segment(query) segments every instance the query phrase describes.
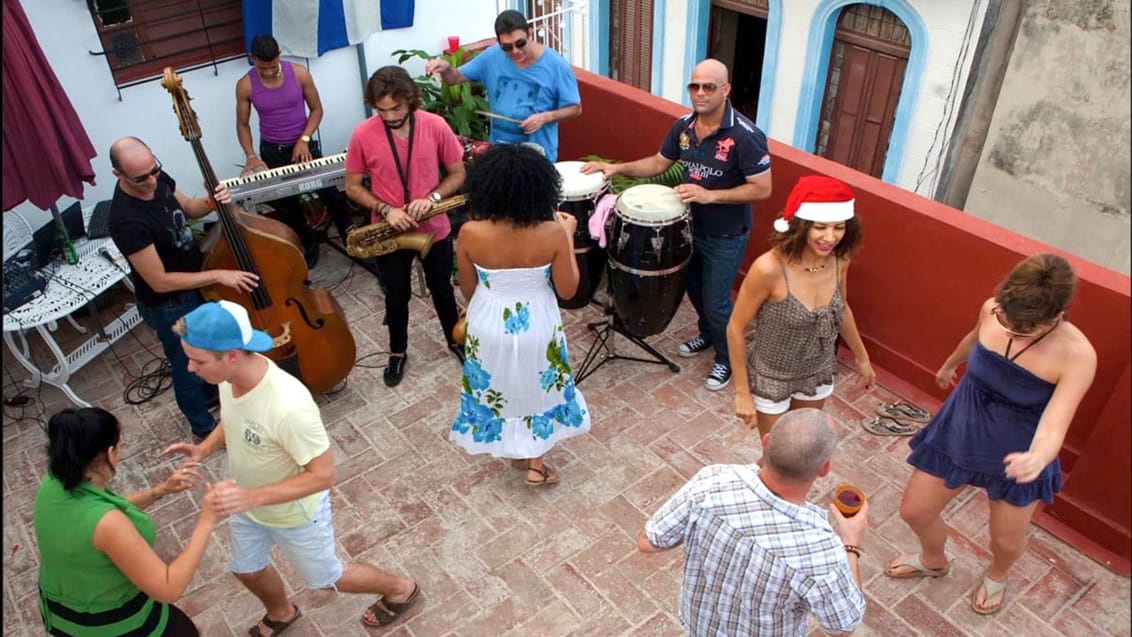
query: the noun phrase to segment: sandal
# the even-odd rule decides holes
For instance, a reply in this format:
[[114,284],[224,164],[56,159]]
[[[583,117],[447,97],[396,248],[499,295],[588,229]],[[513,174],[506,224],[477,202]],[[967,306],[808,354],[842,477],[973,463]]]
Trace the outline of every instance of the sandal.
[[907,436],[915,434],[919,429],[918,427],[905,423],[890,417],[878,416],[877,417],[869,418],[862,420],[862,425],[865,430],[876,435],[885,436]]
[[529,459],[512,459],[510,463],[512,468],[516,469],[525,470],[529,468]]
[[258,624],[250,627],[247,634],[251,637],[275,637],[281,634],[303,615],[297,605],[292,604],[295,611],[294,615],[290,620],[284,621],[271,620],[266,613],[259,622],[268,627],[272,631],[270,635],[264,635],[260,629]]
[[910,403],[903,401],[888,403],[883,402],[876,405],[876,411],[880,416],[922,423],[930,421],[931,417],[930,413]]
[[[885,569],[885,575],[891,578],[896,579],[931,578],[941,577],[947,575],[950,569],[950,562],[941,568],[935,569],[928,568],[922,564],[921,555],[909,555],[905,554],[897,558],[888,564]],[[893,569],[898,569],[903,567],[912,569],[911,571],[896,573]]]
[[384,597],[379,599],[368,607],[368,611],[376,618],[376,622],[369,621],[363,613],[362,620],[363,624],[372,627],[382,627],[390,625],[402,617],[415,603],[420,592],[419,584],[414,583],[414,590],[406,601],[398,603],[387,601]]
[[[974,612],[981,615],[989,615],[997,613],[1002,607],[1005,601],[1005,597],[1006,581],[1000,582],[992,579],[988,576],[984,575],[980,586],[976,588],[971,597],[971,607]],[[990,606],[980,607],[977,602],[980,589],[983,591],[983,601],[984,606],[988,600],[997,596],[999,599],[998,603]]]
[[[544,463],[541,468],[536,468],[532,466],[527,466],[527,473],[526,484],[529,486],[543,486],[557,483],[559,479],[558,474],[548,467]],[[537,480],[530,480],[530,472],[534,472],[541,477]]]

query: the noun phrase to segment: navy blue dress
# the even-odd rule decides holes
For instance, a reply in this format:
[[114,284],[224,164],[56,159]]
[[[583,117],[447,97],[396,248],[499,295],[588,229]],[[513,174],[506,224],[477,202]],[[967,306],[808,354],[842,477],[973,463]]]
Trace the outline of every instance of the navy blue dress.
[[908,458],[910,464],[927,473],[943,479],[947,488],[969,485],[986,488],[989,500],[1003,500],[1020,508],[1039,499],[1049,505],[1062,486],[1062,473],[1058,458],[1046,466],[1034,481],[1022,485],[1006,477],[1003,459],[1012,452],[1024,452],[1029,449],[1039,421],[1055,387],[1012,361],[976,342],[968,358],[966,373],[931,421],[909,441],[912,452]]

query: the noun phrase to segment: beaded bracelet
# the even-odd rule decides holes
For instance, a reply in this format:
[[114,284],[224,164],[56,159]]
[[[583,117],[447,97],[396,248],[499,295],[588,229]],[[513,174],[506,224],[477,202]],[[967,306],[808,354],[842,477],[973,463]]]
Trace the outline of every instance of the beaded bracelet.
[[845,544],[844,547],[847,552],[855,555],[859,558],[861,558],[863,552],[859,546]]

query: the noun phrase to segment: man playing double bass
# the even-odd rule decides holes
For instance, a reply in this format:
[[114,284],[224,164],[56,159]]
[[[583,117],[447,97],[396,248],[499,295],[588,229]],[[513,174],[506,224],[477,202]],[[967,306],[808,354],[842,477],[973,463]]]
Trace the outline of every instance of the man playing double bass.
[[[387,66],[376,70],[365,87],[365,102],[378,113],[357,126],[349,139],[346,162],[346,193],[355,203],[371,211],[373,224],[384,221],[397,230],[434,233],[434,242],[426,257],[421,260],[426,282],[449,349],[463,363],[463,347],[452,340],[452,330],[459,317],[451,282],[453,247],[450,223],[445,213],[421,221],[436,203],[457,193],[465,178],[462,145],[442,117],[419,109],[420,90],[404,69],[397,66]],[[390,358],[384,373],[384,384],[393,387],[402,380],[407,360],[408,309],[411,293],[411,267],[417,251],[403,249],[376,257],[379,278],[385,294],[385,321],[389,331]],[[365,189],[363,179],[368,173],[372,190]]]
[[[109,225],[112,240],[131,265],[130,277],[135,289],[139,315],[156,332],[171,368],[172,385],[178,406],[189,422],[193,433],[203,439],[217,424],[207,405],[216,400],[216,390],[188,371],[188,360],[172,327],[175,321],[204,302],[198,288],[220,284],[246,294],[258,285],[258,277],[252,273],[236,270],[202,270],[202,254],[187,220],[207,215],[215,207],[209,197],[190,198],[176,187],[175,181],[163,171],[160,163],[146,144],[135,137],[124,137],[110,147],[109,157],[117,182],[111,203]],[[214,193],[216,201],[230,203],[228,191],[222,184]]]

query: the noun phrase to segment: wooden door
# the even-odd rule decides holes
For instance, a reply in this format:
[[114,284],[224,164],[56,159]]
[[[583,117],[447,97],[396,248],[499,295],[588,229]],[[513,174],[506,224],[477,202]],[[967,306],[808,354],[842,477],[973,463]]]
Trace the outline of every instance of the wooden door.
[[896,16],[882,8],[863,5],[852,5],[843,10],[833,41],[815,153],[876,177],[882,176],[893,124],[910,48],[906,29]]

